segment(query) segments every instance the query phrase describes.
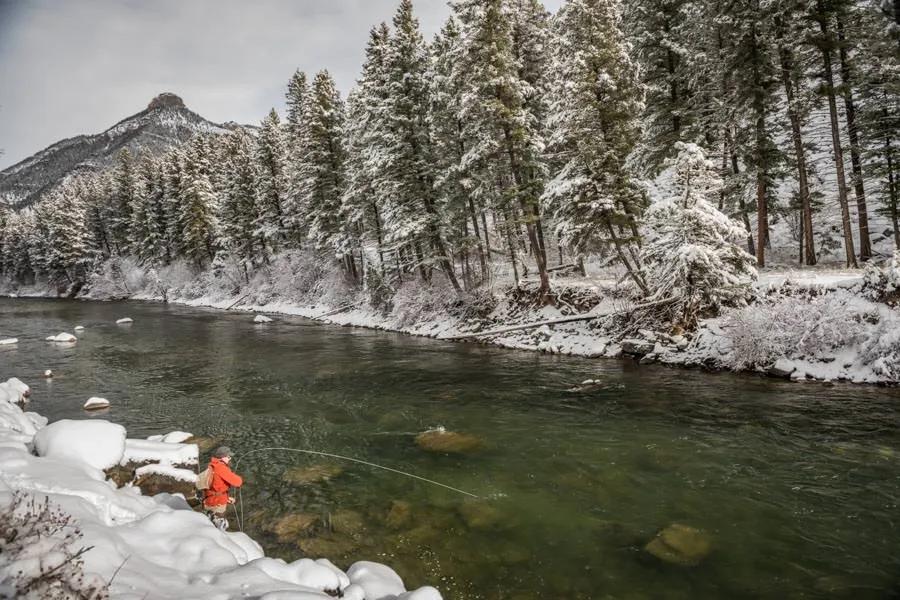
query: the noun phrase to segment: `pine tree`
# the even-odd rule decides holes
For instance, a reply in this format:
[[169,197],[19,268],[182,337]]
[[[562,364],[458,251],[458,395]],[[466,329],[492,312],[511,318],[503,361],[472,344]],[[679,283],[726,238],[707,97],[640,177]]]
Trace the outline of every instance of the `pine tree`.
[[[308,224],[308,234],[317,249],[337,253],[343,225],[340,219],[341,199],[343,194],[345,157],[341,138],[343,127],[344,108],[335,84],[328,71],[321,71],[315,76],[305,109],[306,121],[303,131],[304,158],[298,170],[298,184],[305,218]],[[353,277],[357,275],[353,256],[343,252],[339,254]]]
[[221,236],[220,243],[225,249],[238,257],[251,267],[268,262],[269,257],[266,253],[265,240],[257,237],[255,223],[258,218],[255,201],[255,172],[253,158],[253,142],[249,135],[242,131],[230,134],[225,141],[224,163],[226,167],[226,173],[222,194],[219,217]]
[[119,152],[113,177],[113,194],[112,201],[109,207],[110,213],[109,223],[110,227],[109,236],[112,247],[118,254],[127,254],[130,250],[130,229],[132,222],[132,211],[138,199],[138,187],[133,158],[127,148]]
[[287,113],[285,124],[285,176],[287,180],[286,195],[282,205],[287,236],[293,245],[300,246],[304,237],[304,219],[301,193],[300,172],[305,159],[304,134],[307,118],[305,113],[310,93],[306,75],[297,70],[289,82],[286,95]]
[[257,236],[263,239],[267,248],[266,252],[270,254],[278,251],[286,236],[286,221],[284,213],[284,206],[287,200],[289,183],[286,165],[287,155],[280,120],[276,112],[273,108],[260,126],[256,148],[256,160],[257,168],[256,175],[257,189],[256,198],[258,218],[256,224]]
[[625,159],[638,141],[639,131],[636,115],[641,111],[640,87],[635,66],[628,56],[623,36],[617,25],[614,3],[608,0],[568,0],[557,15],[558,40],[554,49],[556,80],[567,84],[556,85],[552,108],[550,150],[557,170],[544,195],[544,201],[553,215],[559,236],[579,252],[586,252],[600,247],[611,246],[633,281],[644,294],[649,293],[642,276],[635,246],[639,243],[636,221],[642,202],[640,191],[632,180]]
[[690,107],[691,97],[690,76],[697,73],[691,62],[693,46],[697,45],[697,26],[708,26],[689,20],[691,0],[637,0],[625,4],[626,31],[634,43],[634,58],[642,65],[641,76],[646,89],[643,147],[648,151],[639,159],[647,171],[656,172],[673,152],[675,142],[682,141],[693,124],[694,114]]
[[199,267],[211,262],[215,255],[216,221],[215,223],[216,199],[209,177],[209,166],[203,145],[199,144],[194,146],[186,157],[185,168],[181,182],[181,200],[183,204],[181,237],[183,255]]
[[347,101],[344,143],[346,150],[344,191],[341,203],[341,217],[347,225],[347,231],[357,231],[357,236],[346,236],[341,245],[346,251],[363,251],[362,246],[367,242],[375,245],[382,274],[386,269],[385,249],[382,212],[386,200],[377,195],[375,182],[381,174],[380,154],[376,151],[377,140],[381,139],[383,123],[378,120],[380,108],[386,97],[385,60],[389,31],[385,23],[370,31],[362,73],[356,87],[349,96]]
[[426,75],[427,53],[417,20],[413,15],[411,0],[402,0],[393,21],[394,31],[387,44],[385,62],[386,89],[381,114],[386,135],[382,140],[384,166],[382,175],[377,182],[381,196],[387,199],[384,218],[389,238],[411,242],[418,252],[425,252],[426,244],[456,291],[461,291],[455,272],[452,257],[447,249],[441,229],[440,215],[434,192],[434,154],[428,120],[429,99]]
[[646,272],[647,286],[655,298],[675,298],[676,323],[686,328],[693,328],[701,317],[713,314],[723,307],[745,304],[749,286],[756,277],[752,256],[743,250],[737,242],[744,235],[741,226],[717,210],[711,200],[717,197],[722,184],[713,162],[708,160],[700,147],[694,144],[676,143],[679,154],[675,163],[675,179],[676,195],[656,203],[648,210],[646,219],[647,241],[641,252]]
[[539,296],[544,303],[551,301],[545,254],[539,240],[540,211],[539,202],[544,180],[544,165],[541,159],[544,144],[526,103],[531,87],[520,77],[512,35],[512,24],[515,20],[505,0],[458,0],[451,5],[461,26],[461,45],[453,76],[461,95],[460,114],[466,123],[465,136],[470,142],[463,164],[464,173],[484,189],[496,185],[498,207],[505,211],[508,221],[517,228],[514,214],[520,210],[540,279]]

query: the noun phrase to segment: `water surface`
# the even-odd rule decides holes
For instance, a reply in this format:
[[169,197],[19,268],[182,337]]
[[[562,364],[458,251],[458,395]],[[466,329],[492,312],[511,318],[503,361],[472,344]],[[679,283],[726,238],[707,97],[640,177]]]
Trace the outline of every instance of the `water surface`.
[[[411,587],[431,583],[448,599],[731,598],[896,598],[900,593],[900,400],[898,390],[846,385],[795,384],[755,377],[641,366],[632,362],[558,357],[324,325],[290,317],[266,326],[253,325],[250,315],[141,303],[102,303],[0,299],[0,337],[19,337],[18,347],[0,348],[0,377],[18,376],[34,387],[34,409],[53,419],[86,417],[80,408],[89,395],[108,397],[114,406],[101,417],[124,424],[133,438],[180,429],[226,441],[238,455],[265,446],[304,448],[352,456],[421,475],[488,498],[478,503],[441,488],[363,466],[280,452],[249,455],[238,467],[249,480],[243,495],[246,529],[276,557],[327,556],[343,567],[363,558],[391,564]],[[694,568],[665,564],[642,550],[658,531],[676,522],[704,531],[712,544],[708,555]],[[415,435],[436,425],[479,437],[484,447],[466,455],[431,454],[416,446]],[[43,339],[84,324],[74,347],[56,346]],[[567,391],[584,379],[599,379],[602,385],[584,394]],[[38,377],[48,367],[57,374],[50,382]],[[115,320],[129,315],[132,326],[115,326]]]

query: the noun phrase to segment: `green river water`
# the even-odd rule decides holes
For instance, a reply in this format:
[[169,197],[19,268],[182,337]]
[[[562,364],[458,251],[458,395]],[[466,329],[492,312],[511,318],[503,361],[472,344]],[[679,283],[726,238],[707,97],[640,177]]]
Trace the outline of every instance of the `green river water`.
[[[324,325],[286,316],[267,326],[253,325],[252,315],[151,304],[4,299],[0,301],[0,337],[18,336],[18,346],[0,349],[0,379],[16,375],[34,387],[32,408],[52,419],[87,417],[80,407],[90,395],[109,397],[113,408],[98,417],[126,425],[132,438],[180,429],[225,441],[239,455],[265,445],[303,448],[352,456],[433,479],[486,498],[477,502],[451,491],[365,466],[286,453],[257,453],[238,465],[247,482],[243,496],[246,529],[275,557],[326,556],[342,567],[363,558],[391,564],[411,587],[433,584],[447,599],[730,598],[899,598],[900,589],[900,390],[848,385],[795,384],[756,377],[637,365],[632,362],[551,356]],[[701,530],[710,550],[695,567],[671,564],[653,557],[643,548],[657,533],[675,523]],[[436,426],[478,437],[482,446],[467,454],[432,454],[416,445],[415,435]],[[60,348],[43,338],[77,326],[86,326],[76,346]],[[585,378],[601,380],[599,387],[582,393],[567,391]],[[133,326],[116,326],[115,319],[133,317]],[[38,375],[51,368],[57,377],[47,382]]]

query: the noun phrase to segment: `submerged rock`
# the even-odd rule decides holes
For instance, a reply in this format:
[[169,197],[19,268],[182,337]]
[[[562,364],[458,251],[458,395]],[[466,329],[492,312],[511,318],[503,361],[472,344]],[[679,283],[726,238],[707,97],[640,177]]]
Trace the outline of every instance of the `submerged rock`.
[[468,454],[480,450],[483,446],[482,440],[473,435],[469,434],[447,431],[443,428],[439,428],[420,433],[415,439],[416,444],[422,449],[429,452],[455,454]]
[[316,515],[305,513],[292,513],[282,517],[270,525],[267,530],[275,534],[280,542],[284,543],[296,540],[302,537],[308,537],[312,534],[319,519]]
[[497,508],[484,501],[466,501],[459,507],[459,511],[465,522],[468,527],[474,529],[489,529],[497,526],[501,523],[502,514]]
[[412,520],[412,505],[406,501],[394,500],[386,517],[385,522],[388,527],[394,529],[400,529],[409,524]]
[[352,538],[347,536],[325,535],[326,536],[313,537],[301,539],[297,544],[306,556],[314,558],[324,557],[335,558],[343,557],[359,548],[359,543]]
[[318,464],[305,467],[295,467],[286,471],[283,477],[286,482],[303,485],[326,482],[340,475],[344,472],[343,468],[337,465],[329,464]]
[[711,537],[703,531],[690,526],[676,523],[660,531],[655,538],[648,543],[644,548],[646,552],[667,563],[683,566],[696,566],[708,555],[711,549]]
[[200,452],[207,452],[221,445],[221,439],[207,436],[192,436],[182,441],[185,444],[194,444],[198,446]]
[[331,530],[337,533],[349,535],[359,535],[366,531],[367,527],[365,520],[362,514],[356,511],[343,509],[331,514],[329,520]]

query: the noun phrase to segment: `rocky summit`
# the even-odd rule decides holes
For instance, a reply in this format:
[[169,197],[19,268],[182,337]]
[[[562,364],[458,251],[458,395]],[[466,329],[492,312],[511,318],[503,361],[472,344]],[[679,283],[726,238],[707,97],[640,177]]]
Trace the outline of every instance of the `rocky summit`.
[[163,92],[152,99],[146,109],[121,121],[99,134],[81,135],[58,142],[28,158],[0,172],[0,202],[19,207],[29,206],[70,175],[98,171],[111,165],[120,151],[126,148],[134,154],[160,154],[172,147],[183,143],[198,133],[221,133],[233,128],[210,122],[187,108],[182,98],[172,92]]

